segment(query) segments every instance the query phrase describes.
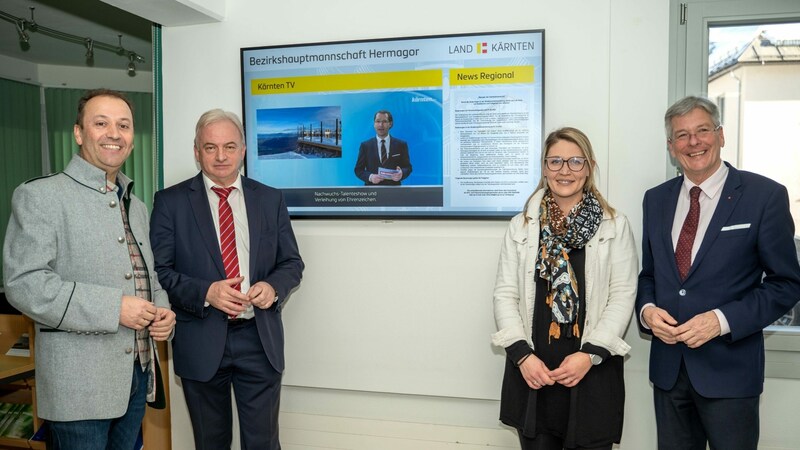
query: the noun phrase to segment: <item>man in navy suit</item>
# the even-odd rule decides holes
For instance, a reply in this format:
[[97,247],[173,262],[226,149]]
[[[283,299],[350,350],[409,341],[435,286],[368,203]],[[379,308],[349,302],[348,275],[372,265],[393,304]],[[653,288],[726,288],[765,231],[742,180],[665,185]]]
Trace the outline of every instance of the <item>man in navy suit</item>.
[[361,143],[354,171],[357,177],[364,181],[365,185],[398,185],[411,174],[412,168],[410,161],[407,142],[388,134],[393,125],[393,119],[390,111],[382,110],[375,112],[373,125],[377,136]]
[[762,330],[784,314],[800,299],[800,270],[793,246],[794,227],[786,188],[765,177],[736,169],[721,160],[720,153],[725,141],[718,108],[706,98],[688,97],[673,104],[664,115],[669,152],[682,168],[684,175],[668,181],[646,192],[643,203],[644,213],[642,268],[639,278],[636,307],[641,332],[653,335],[650,354],[650,379],[653,384],[659,450],[705,450],[707,441],[712,449],[756,449],[759,436],[759,397],[763,389],[765,353]]
[[282,194],[277,190],[241,176],[239,172],[245,153],[243,128],[235,113],[214,109],[203,114],[197,122],[194,151],[202,173],[156,194],[151,221],[151,237],[159,280],[168,293],[177,319],[173,347],[174,370],[181,378],[193,429],[196,449],[230,449],[232,434],[231,385],[235,394],[243,449],[279,449],[278,422],[281,375],[284,368],[284,345],[281,308],[290,292],[298,285],[304,268]]

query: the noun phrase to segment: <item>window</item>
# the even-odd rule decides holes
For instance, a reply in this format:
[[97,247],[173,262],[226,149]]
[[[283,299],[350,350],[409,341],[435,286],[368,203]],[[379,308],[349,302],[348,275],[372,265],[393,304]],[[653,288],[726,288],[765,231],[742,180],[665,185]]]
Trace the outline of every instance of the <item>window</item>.
[[[800,260],[800,179],[797,175],[800,159],[797,144],[800,133],[800,67],[800,3],[786,0],[738,1],[723,2],[704,0],[672,0],[671,23],[673,45],[669,97],[672,101],[687,95],[704,95],[716,102],[720,109],[726,141],[721,157],[738,168],[762,174],[787,186],[796,230],[795,249]],[[768,329],[767,347],[773,354],[800,351],[800,305],[796,307]],[[767,375],[800,378],[800,359],[791,364],[777,364],[770,368],[768,355]],[[668,174],[675,174],[675,167],[669,167]]]
[[[800,72],[800,21],[787,23],[766,23],[739,25],[708,25],[709,35],[708,75],[707,90],[709,98],[716,99],[721,111],[726,140],[722,157],[738,168],[761,174],[777,181],[787,187],[796,232],[800,234],[800,178],[796,173],[800,163],[800,154],[791,147],[800,134]],[[800,326],[800,304],[777,322],[776,326]],[[724,108],[726,98],[731,98],[731,108]],[[800,235],[795,238],[800,249]]]

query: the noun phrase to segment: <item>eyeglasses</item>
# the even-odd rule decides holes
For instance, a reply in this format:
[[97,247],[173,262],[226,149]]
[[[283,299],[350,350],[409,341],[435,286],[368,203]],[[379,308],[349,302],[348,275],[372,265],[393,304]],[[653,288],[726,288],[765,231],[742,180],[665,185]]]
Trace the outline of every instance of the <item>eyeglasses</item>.
[[[235,144],[228,144],[222,147],[224,153],[231,155],[235,153],[239,150],[239,146]],[[217,154],[219,148],[215,145],[207,145],[203,147],[203,152],[208,155]]]
[[560,171],[566,162],[569,169],[574,172],[578,172],[582,170],[585,166],[587,159],[586,157],[573,157],[566,159],[559,157],[547,157],[545,159],[546,165],[548,169],[554,172]]
[[723,126],[719,125],[714,128],[704,127],[699,128],[693,133],[686,131],[680,131],[675,134],[670,140],[672,142],[683,144],[689,143],[691,136],[695,136],[699,140],[704,140],[708,138]]

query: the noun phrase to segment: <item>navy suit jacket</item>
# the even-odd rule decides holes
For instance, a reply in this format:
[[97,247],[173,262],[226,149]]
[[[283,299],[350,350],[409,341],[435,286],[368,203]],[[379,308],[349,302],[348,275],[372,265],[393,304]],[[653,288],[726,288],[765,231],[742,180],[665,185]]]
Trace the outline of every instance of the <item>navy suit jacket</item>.
[[642,332],[652,334],[639,320],[642,306],[650,302],[665,310],[681,324],[698,314],[718,308],[725,316],[730,326],[730,334],[714,338],[698,348],[692,350],[682,343],[669,345],[654,337],[651,344],[650,361],[650,379],[655,386],[667,391],[674,386],[682,359],[695,391],[708,398],[737,398],[757,396],[763,389],[765,351],[762,330],[784,314],[800,299],[800,272],[793,242],[794,227],[786,188],[766,177],[734,169],[729,164],[729,172],[720,199],[686,279],[680,280],[675,259],[671,234],[675,211],[683,177],[672,179],[646,192],[643,204],[642,270],[639,277],[636,307],[638,323]]
[[[371,174],[377,174],[379,166],[390,169],[402,168],[403,174],[402,179],[406,178],[412,173],[412,166],[410,161],[407,142],[392,136],[389,151],[389,157],[382,165],[380,162],[377,139],[374,137],[361,143],[358,156],[354,170],[357,177],[364,181],[365,185],[374,185],[368,181]],[[401,181],[394,181],[390,179],[384,179],[378,185],[400,185]]]
[[[178,376],[202,382],[207,381],[216,373],[222,357],[227,335],[227,315],[211,306],[204,307],[206,294],[212,283],[226,278],[221,254],[202,175],[198,175],[155,194],[150,233],[159,281],[167,292],[177,319],[173,344],[174,371]],[[280,373],[284,368],[284,341],[280,307],[292,289],[299,284],[304,267],[281,192],[242,176],[242,186],[247,212],[250,240],[250,285],[262,280],[273,286],[280,302],[266,310],[254,308],[256,324],[263,348],[271,365]]]

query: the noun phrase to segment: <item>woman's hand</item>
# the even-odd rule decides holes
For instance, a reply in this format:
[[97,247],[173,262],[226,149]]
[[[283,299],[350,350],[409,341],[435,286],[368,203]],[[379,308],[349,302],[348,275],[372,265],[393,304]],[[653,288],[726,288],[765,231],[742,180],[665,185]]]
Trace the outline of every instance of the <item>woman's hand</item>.
[[562,362],[559,367],[548,373],[549,377],[555,381],[567,387],[574,387],[580,382],[592,366],[591,360],[588,353],[577,352],[567,356]]
[[555,382],[549,374],[549,370],[545,364],[534,354],[529,354],[519,366],[522,375],[528,386],[532,389],[538,390],[545,385],[553,385]]

